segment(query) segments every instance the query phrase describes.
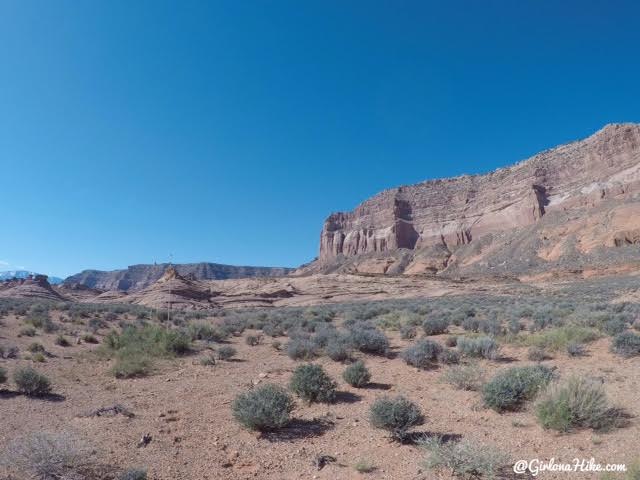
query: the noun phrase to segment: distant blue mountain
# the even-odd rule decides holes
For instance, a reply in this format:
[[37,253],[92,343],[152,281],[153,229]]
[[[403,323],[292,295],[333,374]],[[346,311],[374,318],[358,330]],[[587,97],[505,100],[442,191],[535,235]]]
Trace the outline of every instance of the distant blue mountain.
[[[38,273],[24,270],[14,270],[12,271],[4,271],[0,272],[0,281],[15,278],[19,278],[23,279],[28,277],[30,275],[34,276],[39,274]],[[58,284],[63,282],[63,279],[49,275],[48,279],[49,283],[53,285]]]

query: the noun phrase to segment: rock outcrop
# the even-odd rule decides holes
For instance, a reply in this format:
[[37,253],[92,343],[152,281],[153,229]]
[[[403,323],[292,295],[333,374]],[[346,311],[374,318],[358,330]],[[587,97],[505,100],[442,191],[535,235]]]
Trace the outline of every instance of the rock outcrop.
[[640,228],[640,124],[615,124],[607,126],[586,139],[548,150],[511,167],[500,169],[488,174],[429,181],[384,191],[364,202],[351,212],[334,213],[327,218],[321,231],[319,259],[304,270],[310,272],[405,273],[409,274],[502,269],[504,273],[591,265],[599,262],[639,260]]
[[64,301],[68,299],[52,288],[46,275],[31,275],[26,278],[16,278],[0,282],[0,297],[10,298],[33,299],[38,299],[56,301]]
[[[170,264],[140,264],[131,266],[126,269],[110,271],[86,270],[65,279],[63,286],[68,287],[80,285],[105,291],[116,290],[127,292],[138,291],[148,287],[160,279]],[[174,266],[176,271],[180,275],[197,280],[213,280],[234,279],[258,277],[280,277],[291,273],[293,269],[281,267],[265,267],[235,266],[203,262],[191,264],[179,264]]]

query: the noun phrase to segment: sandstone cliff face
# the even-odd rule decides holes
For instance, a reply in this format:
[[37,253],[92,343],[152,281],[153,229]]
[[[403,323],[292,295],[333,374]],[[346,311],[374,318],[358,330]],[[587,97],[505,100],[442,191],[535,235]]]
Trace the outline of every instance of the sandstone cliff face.
[[[491,257],[501,248],[520,243],[522,248],[513,251],[514,257],[515,264],[522,260],[534,267],[574,254],[578,256],[590,255],[595,249],[635,245],[640,241],[640,124],[609,125],[586,139],[545,151],[512,167],[497,170],[489,174],[430,181],[384,191],[361,204],[352,212],[331,214],[326,220],[321,233],[319,259],[310,269],[329,271],[342,267],[347,271],[377,273],[425,273],[492,265]],[[525,232],[530,238],[517,237]],[[502,258],[508,264],[512,257]]]
[[[107,271],[87,270],[69,277],[62,283],[66,287],[71,287],[75,285],[79,285],[102,290],[118,290],[126,292],[141,290],[151,285],[162,277],[170,264],[141,264],[131,266],[123,270]],[[265,267],[235,266],[203,262],[201,263],[175,265],[175,269],[179,275],[197,280],[211,280],[234,279],[253,277],[277,277],[289,274],[293,269],[277,267]]]
[[0,282],[0,297],[11,298],[34,299],[41,299],[55,301],[63,301],[67,299],[58,292],[54,290],[50,284],[46,275],[31,275],[26,278],[16,278]]

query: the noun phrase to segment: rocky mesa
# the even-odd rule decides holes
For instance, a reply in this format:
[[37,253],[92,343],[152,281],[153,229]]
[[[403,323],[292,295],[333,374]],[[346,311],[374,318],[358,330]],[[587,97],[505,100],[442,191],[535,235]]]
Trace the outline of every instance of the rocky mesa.
[[532,275],[558,271],[584,273],[638,264],[640,236],[640,124],[611,124],[585,139],[547,150],[515,165],[486,174],[434,180],[384,191],[365,201],[352,211],[330,214],[321,231],[319,259],[303,270],[314,272],[386,273],[390,274],[455,273],[489,272],[512,275]]
[[[126,269],[110,271],[86,270],[66,278],[62,286],[69,288],[80,285],[85,287],[107,291],[117,291],[130,292],[142,290],[160,280],[171,265],[167,263],[161,264],[141,264],[130,266]],[[198,263],[174,265],[176,273],[192,280],[214,280],[235,279],[257,277],[279,277],[291,273],[294,269],[282,267],[269,267],[237,266],[203,262]]]

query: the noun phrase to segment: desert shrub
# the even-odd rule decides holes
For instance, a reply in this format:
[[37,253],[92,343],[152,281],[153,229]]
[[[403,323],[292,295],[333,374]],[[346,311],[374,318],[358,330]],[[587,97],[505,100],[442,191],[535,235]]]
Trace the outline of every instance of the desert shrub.
[[442,376],[443,380],[458,389],[471,391],[475,391],[479,390],[482,384],[484,376],[484,372],[476,365],[460,365],[447,368]]
[[365,328],[358,324],[357,324],[350,330],[349,339],[350,344],[356,349],[364,353],[384,355],[388,352],[389,346],[389,342],[386,336],[381,332],[373,328]]
[[376,470],[376,468],[374,464],[370,461],[366,459],[359,459],[354,466],[354,468],[357,472],[362,473],[370,473]]
[[294,371],[290,383],[290,387],[291,391],[309,403],[314,402],[331,402],[335,400],[336,394],[336,383],[328,376],[320,365],[311,364],[299,365]]
[[422,327],[424,331],[425,335],[437,335],[441,334],[446,333],[448,329],[449,323],[447,319],[439,318],[428,318],[423,322]]
[[256,346],[260,344],[261,342],[261,337],[258,335],[248,335],[245,339],[245,343],[250,346]]
[[253,389],[245,393],[239,394],[235,399],[232,406],[233,416],[240,424],[252,430],[265,431],[274,430],[286,426],[290,419],[290,414],[294,408],[294,403],[292,398],[282,387],[271,384],[267,384]]
[[285,335],[285,330],[282,325],[275,323],[265,323],[262,328],[263,333],[271,337],[279,337]]
[[411,339],[415,338],[417,334],[417,330],[415,326],[410,324],[403,324],[400,328],[400,335],[402,339]]
[[117,378],[123,379],[146,376],[151,372],[153,364],[151,357],[144,353],[129,349],[124,349],[119,351],[114,365],[111,370],[112,374]]
[[28,396],[44,396],[49,394],[52,388],[50,380],[44,375],[29,367],[20,367],[14,372],[13,377],[15,383],[19,391]]
[[5,383],[7,380],[7,372],[5,368],[0,367],[0,384]]
[[66,347],[70,346],[70,342],[68,340],[64,335],[61,334],[56,337],[55,344],[59,346]]
[[46,351],[43,345],[37,342],[32,342],[27,348],[27,350],[31,353],[43,353]]
[[458,364],[460,361],[460,356],[458,352],[454,350],[450,349],[444,349],[438,354],[437,358],[440,363],[448,365],[454,364]]
[[31,324],[35,328],[41,329],[46,333],[51,333],[55,331],[57,327],[50,317],[48,311],[33,311],[29,314],[25,320],[25,322]]
[[449,335],[445,340],[445,345],[448,347],[456,347],[457,345],[457,343],[458,337],[454,335]]
[[508,462],[508,458],[502,453],[484,443],[480,444],[465,439],[458,442],[445,442],[441,437],[433,436],[424,439],[420,444],[428,453],[426,464],[428,468],[446,468],[456,476],[463,478],[479,478],[494,479],[498,478],[501,470]]
[[271,344],[272,348],[278,351],[281,350],[282,344],[280,341],[276,340],[274,340]]
[[225,360],[225,361],[230,359],[236,355],[236,349],[233,347],[229,345],[225,345],[220,347],[219,347],[217,352],[218,354],[218,358],[221,360]]
[[600,337],[598,331],[593,328],[573,325],[567,325],[560,327],[556,327],[527,336],[524,340],[527,345],[536,346],[551,351],[556,351],[565,349],[568,344],[572,342],[586,343],[594,341]]
[[473,338],[459,337],[457,341],[457,347],[461,354],[470,357],[479,357],[489,359],[495,359],[498,355],[498,346],[495,340],[489,337],[481,337]]
[[350,358],[351,352],[349,345],[346,339],[342,337],[336,337],[331,339],[328,344],[324,347],[324,351],[330,359],[334,361],[341,362],[346,360]]
[[424,419],[418,406],[402,396],[399,396],[394,398],[384,397],[378,399],[370,406],[370,421],[373,427],[383,429],[389,431],[396,440],[405,441],[408,437],[408,432],[411,427],[422,423]]
[[315,357],[317,353],[317,348],[314,342],[307,338],[300,337],[290,339],[287,345],[287,355],[294,360],[309,360]]
[[619,411],[610,405],[602,384],[593,380],[579,377],[572,377],[562,383],[555,383],[549,387],[537,404],[536,409],[537,418],[543,427],[565,432],[575,428],[582,428],[605,429],[614,426],[619,420]]
[[220,342],[229,336],[222,331],[222,330],[210,324],[201,322],[197,323],[188,324],[187,331],[192,341],[197,340],[213,342]]
[[108,325],[103,319],[99,318],[93,318],[88,321],[87,325],[88,329],[94,333],[96,333],[102,328],[106,328]]
[[98,339],[92,334],[87,333],[82,335],[81,340],[85,342],[86,343],[95,344],[99,343]]
[[354,387],[359,388],[363,387],[368,384],[371,378],[371,375],[369,371],[361,360],[360,360],[348,366],[343,373],[343,379],[350,385]]
[[485,405],[499,412],[518,409],[524,401],[532,399],[538,392],[542,388],[547,385],[552,378],[552,371],[547,367],[540,365],[535,366],[513,367],[499,373],[483,387],[483,398]]
[[46,362],[46,358],[43,353],[37,352],[39,353],[36,353],[31,356],[31,360],[35,362],[42,363]]
[[119,475],[118,480],[147,480],[147,471],[143,469],[139,469],[129,469],[123,472]]
[[628,357],[635,356],[640,354],[640,336],[631,332],[625,332],[615,336],[612,342],[611,348],[613,352],[624,357]]
[[461,325],[464,330],[476,333],[478,332],[480,327],[480,320],[474,317],[467,317],[462,321]]
[[548,355],[544,349],[539,347],[530,347],[528,350],[527,354],[527,358],[532,361],[539,362],[541,362],[549,358]]
[[404,350],[401,354],[401,358],[408,364],[420,368],[427,368],[433,365],[433,363],[437,361],[438,356],[442,351],[442,347],[436,342],[428,340],[419,340],[418,342]]
[[517,319],[513,318],[511,319],[510,319],[507,325],[507,329],[510,334],[517,335],[522,329],[522,323]]
[[135,353],[145,354],[149,357],[171,357],[177,355],[183,355],[189,352],[191,348],[191,341],[188,335],[182,332],[155,325],[131,326],[124,327],[122,333],[111,332],[105,338],[104,344],[107,349],[113,352],[118,352],[131,350]]
[[339,333],[337,331],[333,326],[329,325],[322,325],[315,329],[315,334],[310,338],[319,349],[323,348],[335,339],[339,337]]
[[612,319],[605,322],[602,326],[602,331],[608,335],[613,336],[620,334],[626,330],[626,322],[620,319]]
[[22,328],[19,332],[19,336],[23,336],[32,337],[36,335],[36,330],[33,326],[29,326]]
[[573,357],[581,356],[585,355],[586,352],[585,347],[583,344],[576,342],[571,342],[567,344],[566,348],[567,354]]
[[488,335],[495,336],[499,336],[504,334],[504,330],[500,322],[496,320],[487,320],[480,322],[480,331]]
[[216,365],[216,361],[215,357],[212,353],[208,353],[210,354],[206,355],[200,359],[199,363],[203,366],[214,366]]
[[66,433],[53,433],[39,432],[20,438],[9,445],[4,455],[10,466],[30,478],[41,480],[51,480],[85,478],[79,471],[86,463],[86,459],[89,454],[88,449],[76,438]]
[[0,358],[11,359],[13,359],[18,358],[19,354],[19,350],[17,346],[13,345],[12,346],[4,347],[5,346],[0,346]]

